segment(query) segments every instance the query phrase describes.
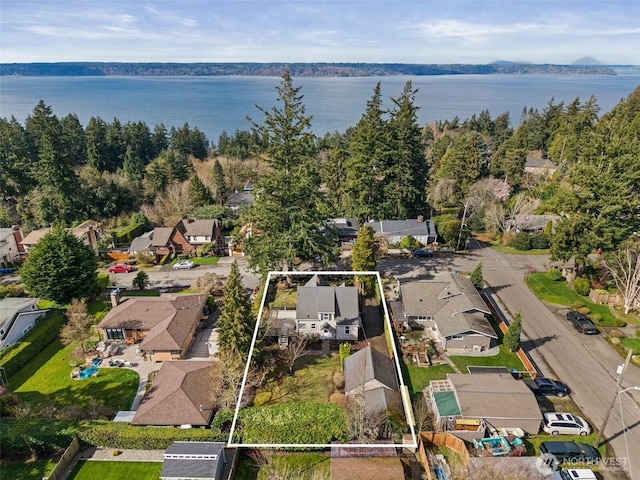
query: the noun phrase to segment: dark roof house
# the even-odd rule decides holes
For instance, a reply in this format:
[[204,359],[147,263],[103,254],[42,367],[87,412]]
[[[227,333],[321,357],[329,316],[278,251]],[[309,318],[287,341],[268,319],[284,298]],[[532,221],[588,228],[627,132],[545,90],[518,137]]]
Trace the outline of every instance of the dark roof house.
[[238,211],[239,209],[253,205],[254,201],[254,195],[251,193],[241,192],[237,192],[229,194],[224,204],[224,206],[234,211]]
[[417,219],[397,220],[370,221],[368,223],[373,229],[377,238],[381,238],[390,244],[397,244],[404,238],[408,236],[412,236],[419,242],[424,245],[430,244],[437,241],[437,233],[435,225],[432,221],[419,216]]
[[219,442],[199,442],[179,441],[174,443],[163,453],[163,466],[160,475],[160,480],[220,480],[222,477],[222,471],[226,462],[224,444]]

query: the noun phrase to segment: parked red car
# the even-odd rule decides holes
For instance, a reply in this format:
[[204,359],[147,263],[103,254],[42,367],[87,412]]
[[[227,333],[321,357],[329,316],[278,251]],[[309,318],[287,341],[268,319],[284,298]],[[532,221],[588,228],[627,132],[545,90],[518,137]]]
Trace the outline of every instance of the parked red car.
[[128,273],[132,271],[132,267],[130,265],[124,264],[117,264],[108,268],[108,272],[111,273]]

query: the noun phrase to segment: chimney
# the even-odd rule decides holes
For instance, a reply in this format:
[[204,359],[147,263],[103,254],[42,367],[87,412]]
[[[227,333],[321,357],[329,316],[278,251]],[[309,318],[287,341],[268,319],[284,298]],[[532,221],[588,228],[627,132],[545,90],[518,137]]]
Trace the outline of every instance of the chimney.
[[423,223],[424,222],[424,218],[423,215],[419,215],[417,218],[417,222],[419,223]]
[[113,308],[119,305],[120,299],[120,289],[118,288],[119,289],[112,290],[110,294],[110,296],[111,304]]

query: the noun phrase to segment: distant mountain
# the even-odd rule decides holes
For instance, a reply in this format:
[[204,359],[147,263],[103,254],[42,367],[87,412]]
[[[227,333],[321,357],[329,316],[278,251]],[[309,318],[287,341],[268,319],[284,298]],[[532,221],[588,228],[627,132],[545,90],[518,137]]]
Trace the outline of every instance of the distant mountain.
[[603,63],[598,60],[594,58],[589,56],[585,56],[573,62],[572,65],[578,65],[582,66],[587,65],[604,65]]
[[515,63],[502,61],[492,64],[438,64],[362,63],[128,63],[112,62],[106,63],[90,62],[32,63],[0,63],[0,75],[37,76],[220,76],[233,75],[256,76],[281,76],[285,70],[289,70],[292,76],[305,77],[348,77],[406,75],[418,76],[437,75],[490,74],[575,74],[616,75],[615,71],[609,67],[582,65],[560,65]]

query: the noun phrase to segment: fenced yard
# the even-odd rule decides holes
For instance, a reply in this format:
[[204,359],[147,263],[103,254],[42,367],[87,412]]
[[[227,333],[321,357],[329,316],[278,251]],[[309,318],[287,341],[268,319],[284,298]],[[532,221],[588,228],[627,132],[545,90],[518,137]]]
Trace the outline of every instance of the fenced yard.
[[120,480],[124,478],[128,478],[138,480],[158,480],[162,467],[162,463],[152,462],[140,462],[96,461],[85,461],[78,462],[67,479],[70,480]]

